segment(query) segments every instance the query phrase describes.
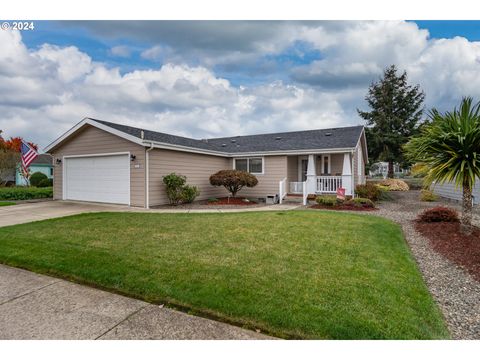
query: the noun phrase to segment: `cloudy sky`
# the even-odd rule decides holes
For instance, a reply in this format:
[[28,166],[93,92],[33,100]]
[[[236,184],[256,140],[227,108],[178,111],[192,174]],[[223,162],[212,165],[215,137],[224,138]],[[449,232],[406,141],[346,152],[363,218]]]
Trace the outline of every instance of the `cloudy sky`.
[[253,22],[134,21],[66,22],[36,21],[34,31],[0,31],[0,127],[6,136],[19,135],[43,147],[86,116],[197,138],[363,124],[355,108],[365,108],[364,98],[369,84],[378,78],[386,66],[393,64],[407,71],[411,83],[418,83],[426,93],[426,106],[447,109],[457,104],[462,96],[470,95],[480,100],[480,22],[387,21]]

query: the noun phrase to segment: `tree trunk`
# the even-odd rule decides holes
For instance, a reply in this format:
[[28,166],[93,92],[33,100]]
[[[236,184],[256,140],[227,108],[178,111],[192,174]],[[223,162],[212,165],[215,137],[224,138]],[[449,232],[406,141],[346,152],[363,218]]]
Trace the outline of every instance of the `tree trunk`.
[[471,232],[472,212],[472,190],[469,184],[464,182],[463,187],[463,192],[462,215],[461,219],[462,225],[462,229],[466,232]]
[[390,178],[394,178],[394,165],[393,161],[389,160],[391,161],[388,161],[388,173],[387,177]]

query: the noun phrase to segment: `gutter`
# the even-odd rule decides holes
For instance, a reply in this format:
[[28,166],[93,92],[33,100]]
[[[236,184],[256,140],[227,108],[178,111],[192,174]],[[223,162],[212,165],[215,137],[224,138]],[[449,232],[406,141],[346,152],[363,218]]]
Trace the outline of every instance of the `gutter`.
[[145,163],[146,181],[146,191],[145,198],[146,206],[145,206],[148,210],[150,207],[150,190],[149,171],[149,152],[154,149],[154,147],[153,143],[154,142],[150,143],[150,147],[146,149],[145,153],[146,157]]

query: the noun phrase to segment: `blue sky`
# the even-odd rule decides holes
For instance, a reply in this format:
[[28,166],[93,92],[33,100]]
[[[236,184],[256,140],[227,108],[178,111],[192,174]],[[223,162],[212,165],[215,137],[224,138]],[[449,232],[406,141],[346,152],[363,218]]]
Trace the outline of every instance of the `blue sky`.
[[356,109],[365,109],[364,98],[370,83],[379,79],[386,66],[394,64],[402,71],[407,71],[410,84],[418,84],[426,94],[425,108],[451,109],[464,96],[480,97],[480,26],[479,21],[178,21],[35,21],[35,31],[0,31],[2,50],[0,57],[0,110],[2,114],[0,126],[7,136],[22,135],[43,146],[84,117],[93,117],[196,138],[332,127],[363,124]]

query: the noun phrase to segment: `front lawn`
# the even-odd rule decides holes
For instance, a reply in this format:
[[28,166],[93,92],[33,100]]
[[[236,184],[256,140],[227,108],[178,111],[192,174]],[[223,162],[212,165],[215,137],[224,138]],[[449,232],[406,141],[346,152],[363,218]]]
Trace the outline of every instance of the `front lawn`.
[[45,198],[53,198],[53,187],[46,187],[42,188],[22,186],[18,186],[16,187],[0,187],[0,200],[27,200]]
[[291,212],[270,212],[187,214],[125,213],[93,213],[0,228],[0,262],[91,284],[157,303],[165,302],[205,315],[253,328],[260,328],[274,335],[289,338],[346,339],[416,339],[449,338],[443,320],[426,287],[405,243],[399,226],[380,217],[318,211],[295,211]]

